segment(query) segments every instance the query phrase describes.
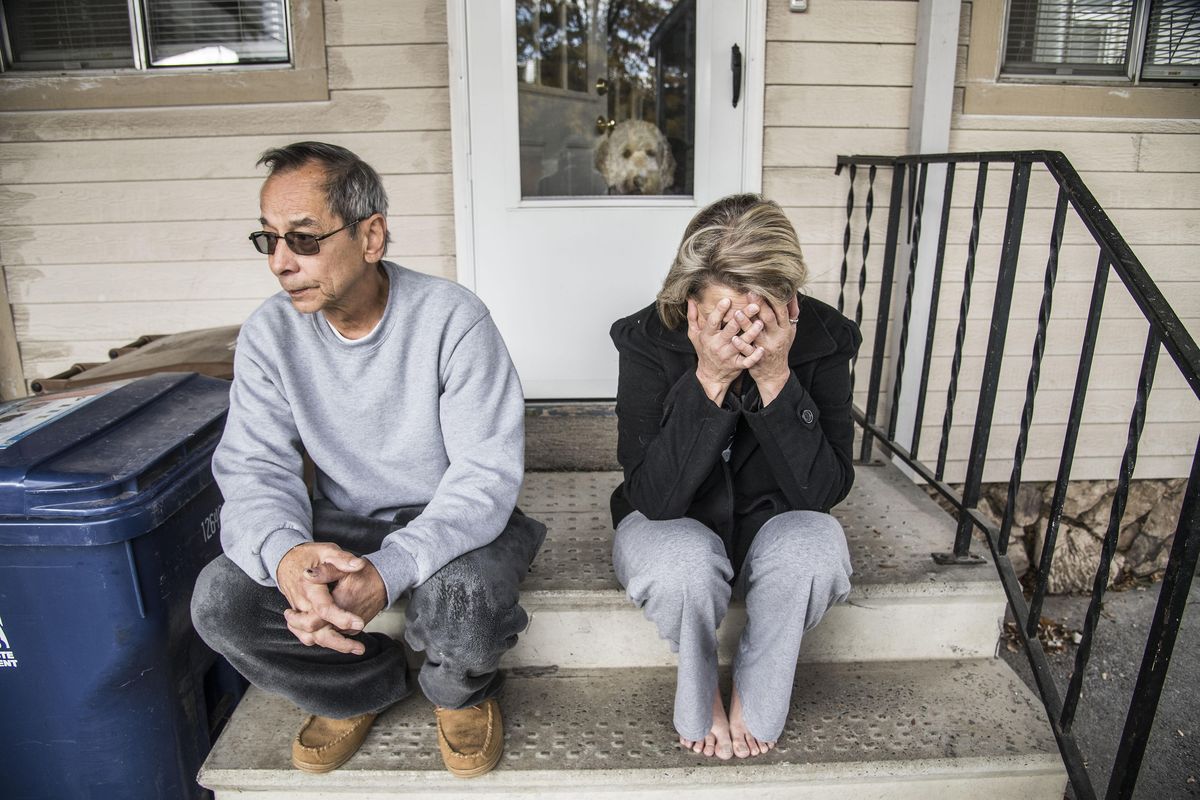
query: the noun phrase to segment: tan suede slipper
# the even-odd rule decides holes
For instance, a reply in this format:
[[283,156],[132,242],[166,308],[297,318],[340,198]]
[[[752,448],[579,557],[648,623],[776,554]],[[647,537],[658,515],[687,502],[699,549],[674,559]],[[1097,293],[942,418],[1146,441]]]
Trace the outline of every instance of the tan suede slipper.
[[297,769],[312,773],[323,773],[336,769],[352,757],[365,739],[376,716],[373,712],[345,719],[336,719],[313,715],[306,719],[292,744],[292,763]]
[[481,704],[461,710],[454,710],[437,707],[436,712],[439,748],[445,765],[449,771],[457,777],[468,778],[482,775],[492,770],[499,761],[503,747],[503,725],[498,701],[490,699]]

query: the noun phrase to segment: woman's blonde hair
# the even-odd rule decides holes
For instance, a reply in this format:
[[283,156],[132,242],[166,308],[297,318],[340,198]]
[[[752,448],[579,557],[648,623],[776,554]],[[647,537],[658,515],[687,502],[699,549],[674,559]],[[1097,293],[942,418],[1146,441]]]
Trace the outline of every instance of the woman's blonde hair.
[[687,299],[696,298],[710,285],[718,284],[742,293],[756,293],[777,303],[787,303],[807,281],[807,270],[794,228],[778,204],[757,194],[736,194],[720,199],[698,212],[686,229],[675,258],[656,300],[658,313],[667,328],[676,329],[687,322]]

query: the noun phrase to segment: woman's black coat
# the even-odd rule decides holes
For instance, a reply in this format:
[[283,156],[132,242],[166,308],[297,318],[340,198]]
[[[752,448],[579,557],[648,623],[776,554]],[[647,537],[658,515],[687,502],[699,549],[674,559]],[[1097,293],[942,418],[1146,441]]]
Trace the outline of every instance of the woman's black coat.
[[849,363],[862,341],[856,325],[827,304],[801,295],[799,320],[788,360],[792,374],[779,396],[764,409],[753,381],[743,379],[741,395],[728,392],[721,407],[709,400],[695,376],[697,356],[685,329],[673,331],[663,325],[653,304],[613,324],[610,334],[619,352],[619,381],[616,408],[618,419],[618,458],[626,478],[610,498],[614,527],[634,509],[654,520],[692,517],[721,535],[735,569],[739,569],[754,535],[770,517],[789,510],[828,511],[848,494],[853,482],[851,396]]

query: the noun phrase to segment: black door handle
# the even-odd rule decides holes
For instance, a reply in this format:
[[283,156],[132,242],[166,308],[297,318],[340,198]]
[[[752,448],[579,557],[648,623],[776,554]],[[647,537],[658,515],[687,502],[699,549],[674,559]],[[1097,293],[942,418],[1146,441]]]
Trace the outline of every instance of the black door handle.
[[736,108],[740,98],[742,80],[743,62],[741,50],[737,44],[734,44],[731,49],[731,66],[733,86],[732,99],[732,106]]

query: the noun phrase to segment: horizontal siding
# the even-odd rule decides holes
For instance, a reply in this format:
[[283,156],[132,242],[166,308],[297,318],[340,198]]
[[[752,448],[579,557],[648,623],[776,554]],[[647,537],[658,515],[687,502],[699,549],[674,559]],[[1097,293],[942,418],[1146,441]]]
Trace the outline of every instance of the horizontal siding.
[[[0,226],[0,246],[5,250],[5,265],[20,266],[47,263],[76,263],[92,265],[143,262],[169,263],[183,253],[190,258],[224,260],[237,259],[254,250],[247,240],[248,233],[255,228],[248,221],[218,221],[188,222],[131,222],[60,226]],[[429,256],[452,253],[454,242],[453,218],[449,216],[388,217],[392,241],[388,254]]]
[[237,323],[279,286],[245,238],[255,228],[263,171],[254,164],[265,149],[301,139],[321,139],[353,149],[381,173],[391,201],[388,221],[393,240],[388,256],[420,272],[455,277],[446,8],[444,0],[327,0],[325,10],[330,96],[327,102],[285,103],[51,112],[0,113],[0,248],[26,378],[45,377],[79,361],[105,360],[107,350],[142,335]]
[[[188,222],[198,220],[241,220],[252,231],[259,212],[257,198],[263,180],[257,176],[252,178],[228,178],[180,180],[29,184],[0,187],[0,218],[4,225],[67,225],[91,223],[111,223],[134,219],[150,222]],[[383,174],[383,182],[389,197],[391,214],[397,216],[447,215],[453,212],[451,178],[448,173]]]
[[[875,209],[870,228],[870,254],[862,312],[857,311],[868,170],[858,170],[849,245],[844,248],[848,172],[833,172],[838,154],[900,154],[906,143],[916,24],[916,4],[871,0],[811,5],[807,14],[790,14],[784,1],[769,3],[763,189],[785,208],[804,245],[812,296],[835,303],[841,293],[848,315],[863,314],[864,349],[859,359],[855,401],[864,405],[875,329],[891,182],[890,170],[879,168],[873,188]],[[1165,120],[1113,120],[963,116],[958,94],[949,148],[955,151],[1041,149],[1064,151],[1191,331],[1200,328],[1200,126]],[[1035,441],[1024,470],[1027,480],[1053,479],[1057,468],[1054,451],[1069,409],[1099,250],[1080,221],[1073,218],[1065,230],[1034,423]],[[1075,477],[1115,477],[1148,327],[1140,312],[1115,275],[1110,279]],[[1006,480],[1022,408],[1043,288],[1052,216],[1059,189],[1052,179],[1035,171],[1030,187],[997,405],[992,457],[986,471],[987,480]],[[961,368],[957,422],[951,435],[949,473],[961,479],[986,351],[1012,171],[997,165],[989,170]],[[931,392],[927,400],[925,441],[936,443],[950,375],[976,187],[976,168],[962,165],[955,178],[930,373]],[[1186,474],[1200,424],[1200,406],[1166,357],[1162,358],[1137,473],[1146,477]],[[960,93],[969,45],[970,3],[965,3],[960,30],[957,71]],[[903,277],[908,252],[901,242],[896,270]],[[848,286],[840,286],[844,257]]]

